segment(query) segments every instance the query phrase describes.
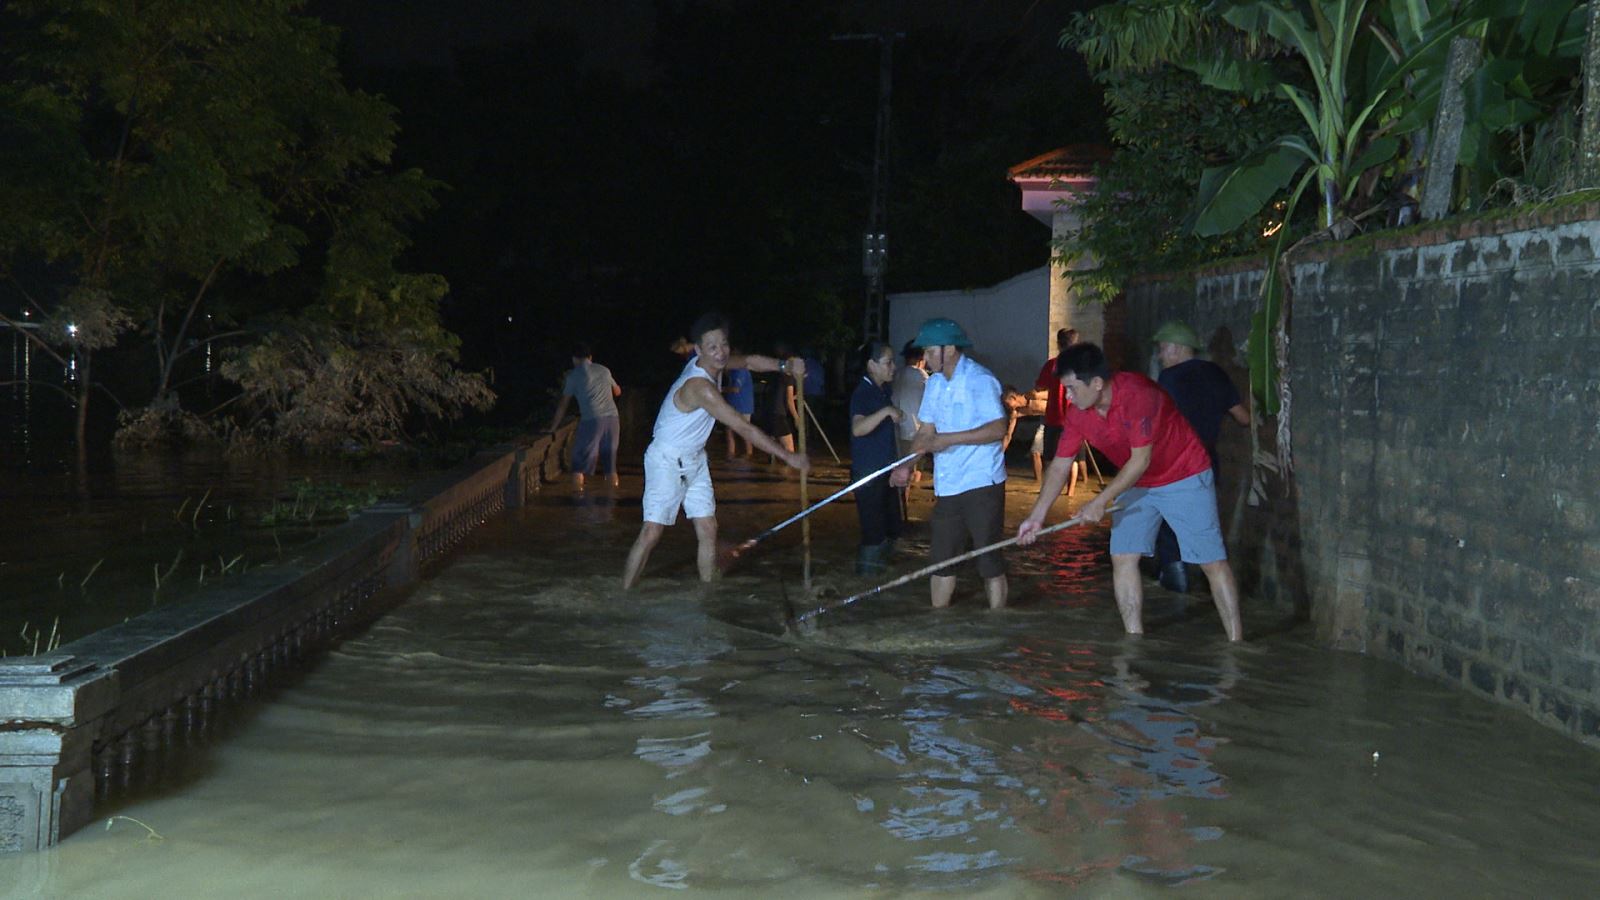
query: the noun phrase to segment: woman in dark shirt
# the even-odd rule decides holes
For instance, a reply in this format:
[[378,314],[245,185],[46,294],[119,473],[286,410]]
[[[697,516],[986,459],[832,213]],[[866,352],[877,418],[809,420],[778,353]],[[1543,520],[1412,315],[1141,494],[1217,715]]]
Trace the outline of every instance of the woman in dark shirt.
[[[851,434],[851,476],[854,481],[897,460],[894,424],[899,422],[902,413],[892,402],[889,387],[895,375],[895,353],[893,348],[881,342],[869,342],[863,349],[862,360],[864,372],[850,400]],[[901,534],[900,498],[884,476],[866,484],[854,491],[861,530],[861,542],[858,552],[857,573],[864,575],[878,574],[886,570],[894,542]]]

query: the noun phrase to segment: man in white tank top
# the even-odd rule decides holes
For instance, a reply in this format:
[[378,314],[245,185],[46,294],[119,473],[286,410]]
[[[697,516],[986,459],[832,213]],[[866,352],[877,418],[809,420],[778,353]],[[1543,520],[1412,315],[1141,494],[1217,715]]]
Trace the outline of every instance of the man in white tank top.
[[736,412],[720,393],[721,374],[728,368],[745,368],[755,372],[781,372],[803,379],[805,365],[798,357],[784,360],[763,356],[731,353],[727,320],[715,313],[707,313],[697,320],[689,336],[696,352],[664,398],[644,460],[643,527],[628,555],[623,585],[626,590],[637,583],[648,557],[667,526],[674,524],[680,506],[694,525],[698,540],[697,563],[702,581],[712,581],[717,574],[715,501],[704,446],[716,421],[756,446],[801,471],[810,471],[807,458],[787,449]]

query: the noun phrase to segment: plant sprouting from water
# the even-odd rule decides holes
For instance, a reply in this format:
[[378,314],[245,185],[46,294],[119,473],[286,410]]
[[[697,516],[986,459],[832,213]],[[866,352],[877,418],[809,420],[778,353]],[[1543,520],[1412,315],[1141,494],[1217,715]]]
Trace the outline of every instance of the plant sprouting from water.
[[158,843],[165,840],[164,836],[159,833],[148,824],[137,818],[124,815],[113,815],[106,820],[106,830],[109,831],[118,820],[125,821],[133,823],[145,829],[146,834],[143,840],[147,843]]
[[355,487],[337,483],[315,483],[306,478],[294,486],[293,500],[274,500],[272,507],[262,517],[261,522],[264,526],[334,524],[351,519],[363,509],[391,496],[393,492],[383,492],[369,486]]

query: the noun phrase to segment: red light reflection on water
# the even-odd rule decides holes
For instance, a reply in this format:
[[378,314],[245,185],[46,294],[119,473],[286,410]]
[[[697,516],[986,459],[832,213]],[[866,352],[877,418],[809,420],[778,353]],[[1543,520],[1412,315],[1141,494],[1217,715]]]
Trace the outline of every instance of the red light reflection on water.
[[1217,836],[1174,804],[1187,799],[1226,800],[1226,778],[1214,768],[1212,756],[1219,742],[1190,711],[1225,698],[1232,687],[1229,672],[1191,682],[1192,671],[1171,670],[1162,661],[1092,643],[1031,636],[1022,639],[1008,658],[995,660],[996,666],[1029,691],[1008,698],[1009,710],[1050,723],[1031,744],[1019,745],[1007,764],[1038,772],[1047,790],[1019,819],[1031,831],[1061,850],[1062,867],[1029,869],[1028,879],[1066,885],[1092,883],[1115,867],[1173,886],[1214,877],[1220,870],[1202,862],[1198,845]]
[[1043,601],[1049,606],[1068,609],[1098,605],[1112,598],[1109,556],[1109,522],[1079,526],[1047,536],[1028,548],[1007,559],[1017,573],[1036,578]]
[[1036,691],[1038,696],[1013,696],[1008,700],[1012,711],[1055,721],[1067,722],[1098,718],[1106,687],[1093,672],[1097,662],[1094,649],[1087,645],[1068,644],[1025,636],[1017,646],[1015,658],[997,660],[996,665],[1001,672]]

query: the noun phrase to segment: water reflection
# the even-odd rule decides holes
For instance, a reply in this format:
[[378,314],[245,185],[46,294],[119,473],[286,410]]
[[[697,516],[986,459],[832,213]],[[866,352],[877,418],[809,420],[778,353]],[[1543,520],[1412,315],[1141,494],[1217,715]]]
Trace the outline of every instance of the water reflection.
[[[772,609],[783,578],[795,592],[794,544],[777,540],[709,590],[693,580],[693,536],[681,529],[640,592],[620,593],[617,574],[638,521],[601,496],[546,496],[488,531],[401,607],[284,692],[214,754],[185,791],[123,808],[167,836],[155,853],[130,832],[86,830],[46,857],[62,863],[45,872],[0,864],[0,882],[60,896],[215,895],[219,883],[238,896],[510,896],[529,892],[614,897],[693,888],[734,896],[970,895],[1167,897],[1176,885],[1192,897],[1586,895],[1597,870],[1571,836],[1600,831],[1599,766],[1584,750],[1531,724],[1370,661],[1278,640],[1232,649],[1208,620],[1175,619],[1141,641],[1122,637],[1105,571],[1060,578],[1058,566],[1106,538],[1088,531],[1075,554],[1056,547],[1014,557],[1026,602],[996,615],[965,594],[947,614],[930,614],[922,586],[884,596],[798,641],[744,626]],[[725,480],[748,503],[728,509],[727,534],[755,533],[791,504],[762,501],[762,485]],[[818,517],[814,553],[847,566],[853,555],[853,509]],[[1382,745],[1383,770],[1362,756]]]
[[1157,665],[1142,666],[1140,656],[1126,651],[1113,658],[1113,672],[1104,680],[1110,692],[1108,711],[1101,720],[1085,722],[1084,727],[1100,735],[1112,748],[1105,758],[1115,767],[1096,778],[1096,784],[1109,792],[1105,802],[1112,813],[1102,822],[1125,829],[1128,852],[1121,864],[1130,871],[1173,884],[1217,876],[1223,869],[1191,861],[1195,842],[1222,838],[1223,830],[1211,825],[1189,826],[1189,816],[1165,801],[1173,796],[1217,801],[1228,798],[1225,780],[1210,762],[1220,740],[1204,732],[1192,709],[1226,700],[1237,675],[1227,654],[1216,682],[1167,681]]

